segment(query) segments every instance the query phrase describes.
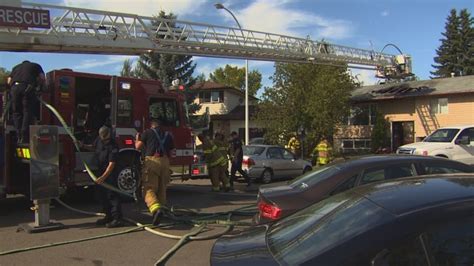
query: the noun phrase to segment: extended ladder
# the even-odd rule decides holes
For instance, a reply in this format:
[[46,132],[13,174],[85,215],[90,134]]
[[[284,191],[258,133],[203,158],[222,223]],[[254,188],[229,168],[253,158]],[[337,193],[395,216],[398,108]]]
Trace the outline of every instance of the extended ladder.
[[409,56],[403,55],[394,55],[294,37],[257,31],[192,22],[104,11],[34,3],[22,3],[22,8],[28,8],[49,10],[51,17],[51,28],[47,29],[27,28],[0,28],[0,50],[13,51],[80,53],[103,54],[138,55],[151,51],[162,53],[204,56],[301,63],[319,63],[340,65],[353,64],[360,68],[370,67],[377,70],[379,76],[387,78],[396,78],[411,75],[411,61]]

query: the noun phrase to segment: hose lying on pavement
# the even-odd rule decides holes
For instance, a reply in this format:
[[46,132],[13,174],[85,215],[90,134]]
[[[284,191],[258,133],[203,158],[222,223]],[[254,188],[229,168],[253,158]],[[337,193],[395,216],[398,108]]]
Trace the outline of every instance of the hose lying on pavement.
[[[252,224],[235,221],[231,221],[231,217],[234,213],[236,215],[247,216],[255,214],[255,210],[246,210],[255,206],[252,204],[232,211],[213,213],[200,213],[187,209],[172,208],[166,211],[168,217],[176,222],[190,224],[197,227],[189,233],[181,236],[165,233],[157,230],[153,227],[142,224],[129,218],[124,218],[124,220],[135,225],[137,228],[128,229],[123,231],[80,239],[47,244],[31,247],[0,252],[0,256],[34,250],[51,247],[75,243],[103,238],[144,230],[162,237],[180,240],[157,261],[155,265],[163,265],[178,249],[191,240],[208,240],[217,238],[231,231],[237,225],[247,226]],[[52,106],[40,99],[38,100],[49,109],[57,118],[73,141],[74,145],[80,157],[80,150],[77,140],[70,130],[65,121],[56,109]],[[218,225],[226,225],[225,231],[216,234],[203,236],[198,236],[209,224]],[[58,198],[55,198],[56,201],[69,210],[86,215],[97,216],[106,216],[102,213],[88,212],[74,208],[65,203]],[[134,198],[137,201],[136,195],[131,195],[105,183],[101,185],[108,189],[123,195]],[[80,158],[86,169],[91,179],[95,182],[97,178],[84,160]],[[227,215],[227,220],[220,220],[216,218]],[[162,225],[159,227],[164,227],[169,225]]]

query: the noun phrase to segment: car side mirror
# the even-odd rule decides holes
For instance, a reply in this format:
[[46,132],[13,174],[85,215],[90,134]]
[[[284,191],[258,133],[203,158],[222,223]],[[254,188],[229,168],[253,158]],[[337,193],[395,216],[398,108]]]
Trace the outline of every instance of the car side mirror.
[[387,256],[391,253],[386,249],[385,249],[380,252],[372,259],[371,264],[373,266],[383,266],[388,265],[387,258]]
[[455,143],[455,144],[460,145],[468,145],[470,144],[470,140],[469,136],[464,136],[461,138],[456,140]]

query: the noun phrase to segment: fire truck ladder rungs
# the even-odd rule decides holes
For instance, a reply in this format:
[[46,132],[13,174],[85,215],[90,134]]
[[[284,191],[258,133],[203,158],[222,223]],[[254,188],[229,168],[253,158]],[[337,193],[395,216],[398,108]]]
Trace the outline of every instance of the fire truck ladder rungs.
[[121,13],[78,8],[34,3],[22,3],[22,7],[49,10],[52,17],[50,29],[27,28],[0,28],[0,50],[9,51],[48,52],[137,55],[152,51],[159,53],[177,54],[203,56],[300,63],[327,63],[336,65],[353,64],[357,65],[361,68],[373,69],[377,66],[389,66],[395,64],[393,55],[306,39],[264,32],[185,21],[150,17]]

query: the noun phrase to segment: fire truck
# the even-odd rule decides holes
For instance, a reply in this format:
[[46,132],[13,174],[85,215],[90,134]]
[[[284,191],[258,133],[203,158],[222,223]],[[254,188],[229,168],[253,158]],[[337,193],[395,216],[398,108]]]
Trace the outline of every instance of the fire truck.
[[[47,89],[41,94],[41,99],[55,107],[68,124],[76,139],[86,144],[92,143],[97,136],[97,128],[90,128],[88,120],[97,119],[103,119],[103,123],[112,127],[115,139],[120,148],[117,164],[117,187],[127,193],[135,193],[139,172],[140,152],[134,149],[135,136],[137,132],[142,132],[149,127],[150,119],[160,119],[163,123],[163,128],[172,133],[175,143],[175,149],[172,153],[171,163],[172,177],[183,177],[190,174],[190,168],[193,163],[193,142],[192,133],[187,116],[184,95],[178,91],[163,88],[159,81],[75,72],[67,69],[47,72]],[[46,107],[39,105],[40,124],[49,125],[57,125],[59,129],[60,157],[59,166],[60,184],[65,188],[75,186],[86,186],[93,183],[86,170],[82,160],[86,162],[93,171],[97,167],[93,152],[85,151],[76,151],[73,141],[59,121]],[[29,194],[29,167],[30,151],[28,145],[16,145],[15,140],[15,132],[10,120],[5,118],[4,124],[3,147],[4,164],[0,176],[3,181],[5,193]]]

